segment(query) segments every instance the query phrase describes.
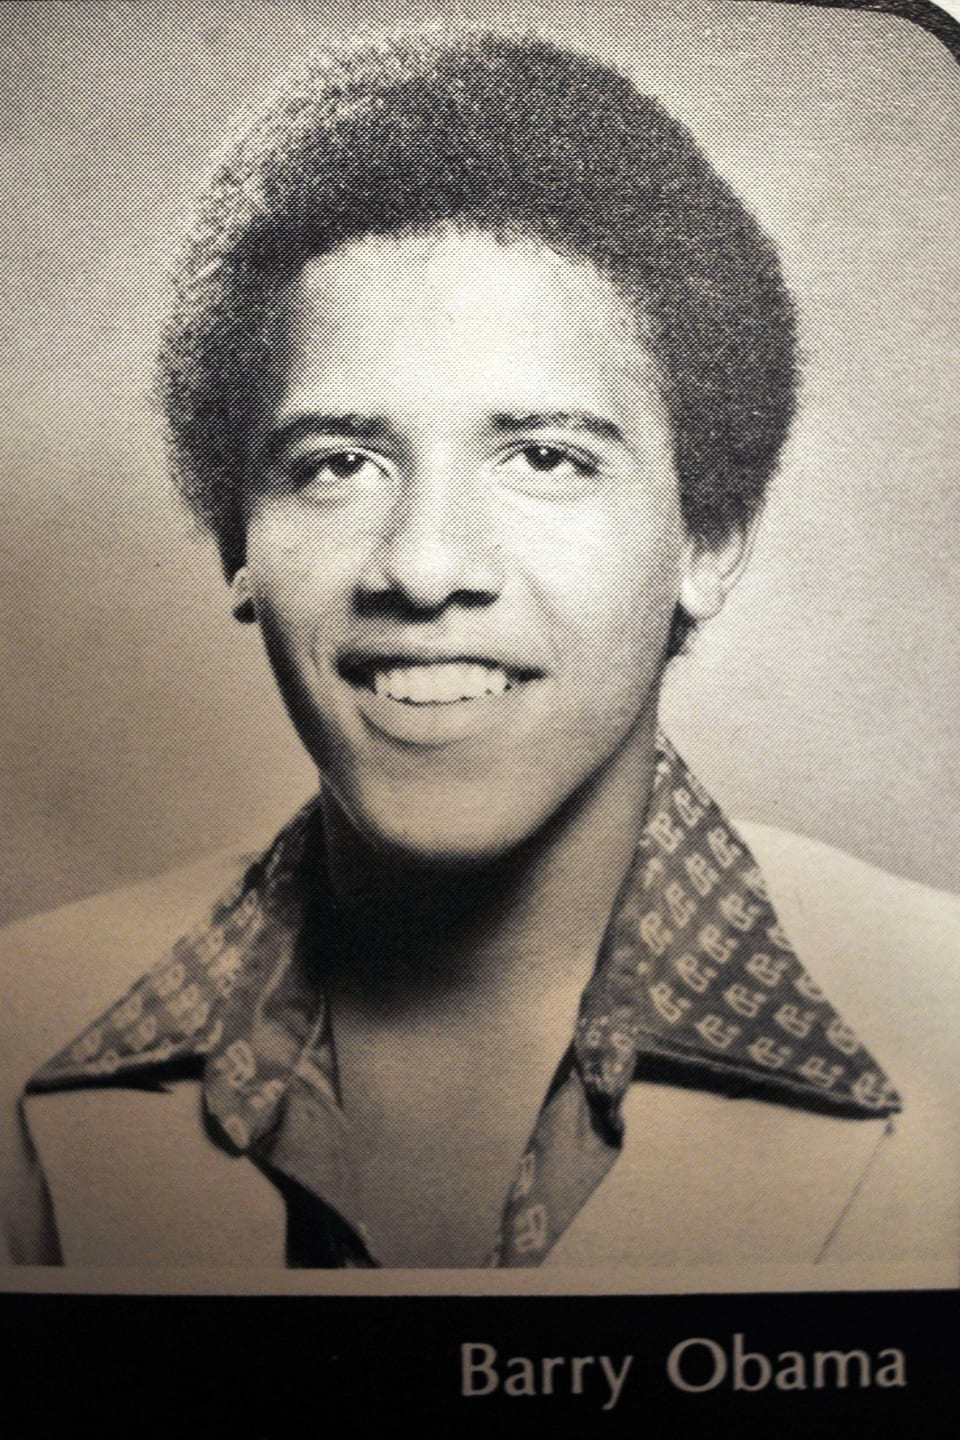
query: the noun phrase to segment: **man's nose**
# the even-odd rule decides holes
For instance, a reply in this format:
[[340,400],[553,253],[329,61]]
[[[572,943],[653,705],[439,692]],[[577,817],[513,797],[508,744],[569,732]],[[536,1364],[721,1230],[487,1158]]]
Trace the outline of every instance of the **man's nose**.
[[392,603],[419,611],[439,611],[454,603],[473,606],[492,603],[503,589],[503,553],[481,486],[454,473],[448,466],[440,465],[403,479],[360,583],[361,598],[373,603]]

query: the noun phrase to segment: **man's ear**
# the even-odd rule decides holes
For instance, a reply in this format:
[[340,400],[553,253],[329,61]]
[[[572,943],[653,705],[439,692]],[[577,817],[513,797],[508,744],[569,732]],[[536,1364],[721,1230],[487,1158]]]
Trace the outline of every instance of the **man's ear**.
[[234,617],[241,623],[248,624],[256,623],[257,616],[250,588],[249,572],[244,564],[238,568],[231,581],[232,609]]
[[749,559],[759,522],[755,519],[750,524],[733,528],[725,539],[713,543],[689,537],[684,556],[684,566],[679,598],[682,608],[693,622],[707,620],[720,612],[729,593],[739,579]]

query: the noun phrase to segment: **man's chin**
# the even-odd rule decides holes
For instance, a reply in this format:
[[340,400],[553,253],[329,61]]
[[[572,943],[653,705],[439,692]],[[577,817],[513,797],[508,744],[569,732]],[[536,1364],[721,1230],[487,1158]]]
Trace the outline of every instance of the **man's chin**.
[[475,793],[452,802],[449,792],[431,796],[414,809],[408,805],[401,809],[333,800],[343,822],[362,845],[395,860],[400,865],[420,870],[463,872],[494,865],[518,851],[547,824],[550,814],[497,813],[488,796]]
[[512,827],[473,829],[430,826],[422,829],[413,827],[393,828],[380,824],[376,826],[364,826],[362,833],[373,847],[394,857],[398,863],[417,869],[451,873],[473,871],[497,864],[516,852],[531,838],[529,830],[524,829],[517,833]]

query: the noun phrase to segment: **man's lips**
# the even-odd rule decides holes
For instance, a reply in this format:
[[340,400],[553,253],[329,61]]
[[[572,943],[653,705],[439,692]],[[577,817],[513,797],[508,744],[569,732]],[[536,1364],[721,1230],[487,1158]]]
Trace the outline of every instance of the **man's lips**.
[[412,706],[450,706],[502,695],[518,686],[543,677],[543,669],[491,658],[471,655],[428,655],[407,652],[398,654],[346,654],[338,659],[336,667],[342,679],[356,688],[369,691],[381,698]]

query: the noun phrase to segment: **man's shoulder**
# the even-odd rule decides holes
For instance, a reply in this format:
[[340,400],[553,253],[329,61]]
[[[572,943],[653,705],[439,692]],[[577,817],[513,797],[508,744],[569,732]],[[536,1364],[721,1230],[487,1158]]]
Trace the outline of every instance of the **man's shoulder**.
[[49,1202],[31,1141],[18,1114],[17,1102],[28,1076],[115,1001],[168,950],[178,937],[201,921],[217,898],[239,878],[251,857],[230,849],[162,875],[13,923],[0,931],[0,1152],[5,1158],[0,1180],[0,1265],[14,1260],[45,1264],[56,1257],[58,1244],[50,1217]]
[[764,825],[742,822],[737,827],[759,863],[783,926],[809,971],[841,1013],[847,1015],[867,1044],[908,1061],[922,1052],[925,1064],[938,1057],[956,1072],[960,1035],[960,897],[896,876],[822,842]]
[[751,821],[736,824],[762,869],[776,907],[813,934],[826,938],[819,921],[829,917],[832,936],[840,932],[848,940],[856,934],[881,944],[878,953],[891,958],[894,948],[924,943],[925,974],[934,979],[960,978],[956,945],[960,936],[960,897],[883,870],[831,845],[804,835]]
[[231,849],[220,851],[166,873],[18,921],[0,930],[4,1071],[16,1052],[20,1080],[121,995],[163,955],[181,935],[203,920],[218,897],[239,880],[254,854]]

